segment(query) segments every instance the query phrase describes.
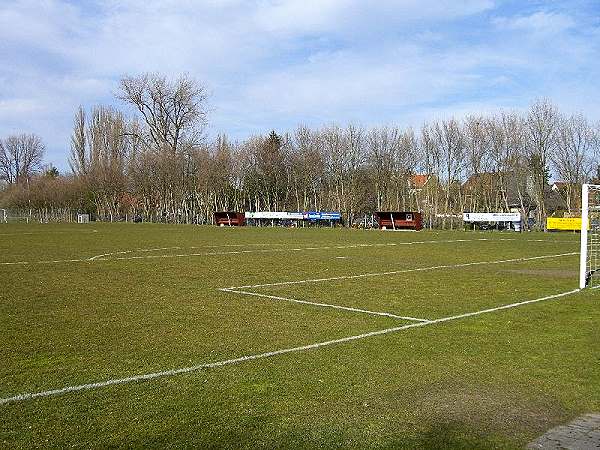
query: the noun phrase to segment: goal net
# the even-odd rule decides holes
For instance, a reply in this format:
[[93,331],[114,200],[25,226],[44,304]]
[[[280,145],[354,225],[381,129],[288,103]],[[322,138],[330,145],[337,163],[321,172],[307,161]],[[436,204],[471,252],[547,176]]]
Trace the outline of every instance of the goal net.
[[580,276],[579,285],[581,289],[588,287],[600,287],[600,273],[598,270],[598,264],[600,257],[600,185],[594,185],[584,184],[582,187],[582,208],[581,231],[580,266]]
[[29,223],[34,219],[30,216],[26,215],[20,215],[18,211],[15,215],[15,211],[7,209],[0,209],[0,223],[13,223],[11,224],[20,223]]

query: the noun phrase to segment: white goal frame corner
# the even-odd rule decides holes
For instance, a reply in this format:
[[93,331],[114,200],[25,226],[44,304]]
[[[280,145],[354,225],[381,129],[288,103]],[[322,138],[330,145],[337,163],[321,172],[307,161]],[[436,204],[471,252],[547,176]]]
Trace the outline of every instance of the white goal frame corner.
[[583,289],[587,286],[588,273],[587,269],[588,251],[588,235],[589,213],[589,196],[590,188],[596,189],[600,191],[600,185],[590,184],[582,184],[582,191],[581,216],[580,243],[580,259],[579,282],[579,288]]

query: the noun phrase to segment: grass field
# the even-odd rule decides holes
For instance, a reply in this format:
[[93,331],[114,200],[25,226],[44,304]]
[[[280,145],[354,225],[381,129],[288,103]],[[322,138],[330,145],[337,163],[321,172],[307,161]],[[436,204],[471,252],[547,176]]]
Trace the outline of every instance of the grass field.
[[0,445],[7,448],[56,447],[231,447],[520,448],[547,429],[583,413],[600,410],[600,291],[571,292],[577,287],[578,236],[571,234],[444,232],[409,233],[331,229],[220,229],[207,227],[95,223],[84,225],[0,225]]

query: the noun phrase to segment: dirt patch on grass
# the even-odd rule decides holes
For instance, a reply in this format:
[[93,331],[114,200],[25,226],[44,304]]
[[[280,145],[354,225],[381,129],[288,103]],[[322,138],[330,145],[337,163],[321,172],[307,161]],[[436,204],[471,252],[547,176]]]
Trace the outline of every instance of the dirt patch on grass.
[[506,269],[501,272],[508,273],[514,273],[518,274],[527,275],[542,276],[551,278],[572,279],[577,279],[579,272],[572,270],[546,269]]
[[432,421],[440,423],[460,423],[484,433],[505,433],[514,438],[533,436],[565,418],[565,412],[557,402],[550,398],[532,398],[523,393],[496,390],[488,386],[476,385],[436,386],[432,387],[428,394],[420,399],[419,409],[429,412]]

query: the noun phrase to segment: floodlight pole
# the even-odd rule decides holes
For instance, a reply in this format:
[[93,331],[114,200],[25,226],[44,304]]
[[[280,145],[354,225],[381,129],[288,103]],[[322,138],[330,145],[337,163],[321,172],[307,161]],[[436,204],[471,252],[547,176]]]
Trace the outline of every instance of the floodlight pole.
[[589,206],[588,198],[589,188],[588,184],[582,184],[582,204],[581,208],[582,212],[581,222],[580,249],[580,269],[579,288],[583,290],[586,286],[587,270],[587,241],[589,213],[588,214]]

